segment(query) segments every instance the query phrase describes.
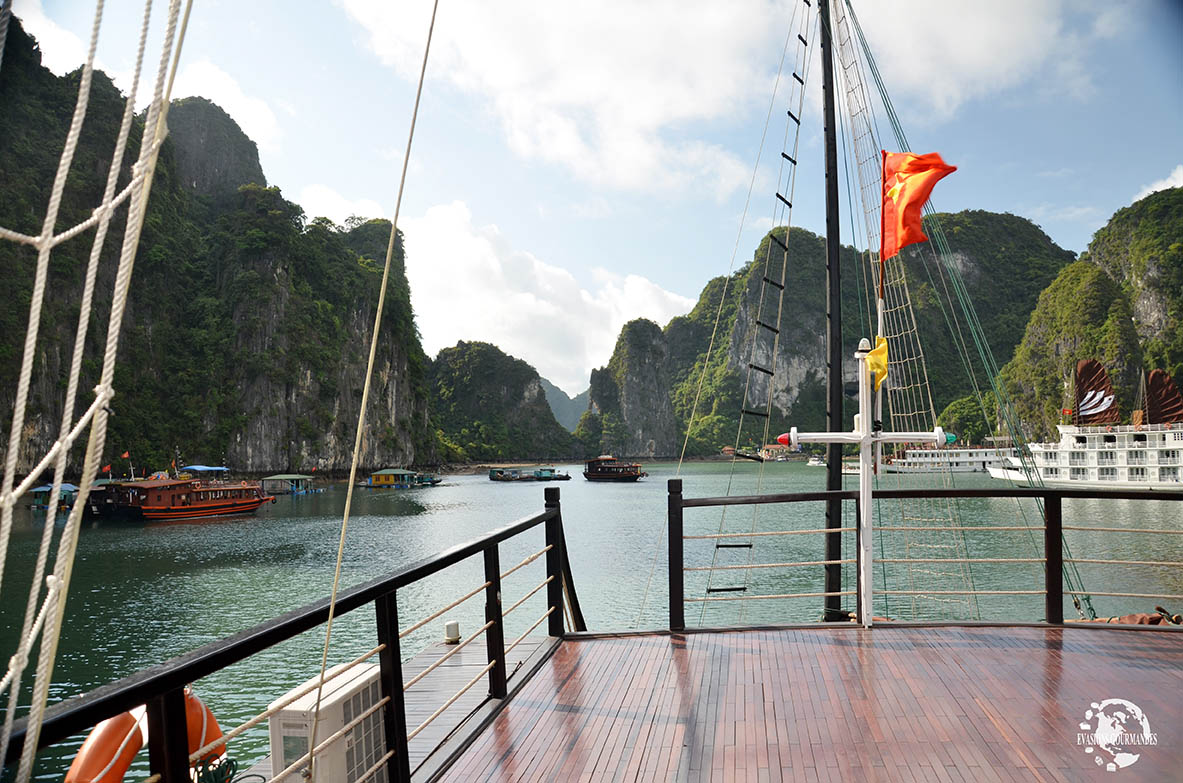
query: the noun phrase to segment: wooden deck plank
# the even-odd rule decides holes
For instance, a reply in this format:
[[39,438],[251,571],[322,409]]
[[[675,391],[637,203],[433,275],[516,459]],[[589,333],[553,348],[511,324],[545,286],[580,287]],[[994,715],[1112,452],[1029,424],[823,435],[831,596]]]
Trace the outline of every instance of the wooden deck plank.
[[823,628],[568,639],[446,775],[443,780],[587,780],[839,781],[848,779],[941,781],[1104,780],[1107,775],[1076,742],[1077,726],[1092,701],[1120,697],[1141,706],[1161,740],[1145,750],[1134,767],[1140,779],[1170,779],[1183,762],[1177,731],[1183,711],[1177,694],[1183,689],[1183,634],[1027,627],[879,627],[872,630]]

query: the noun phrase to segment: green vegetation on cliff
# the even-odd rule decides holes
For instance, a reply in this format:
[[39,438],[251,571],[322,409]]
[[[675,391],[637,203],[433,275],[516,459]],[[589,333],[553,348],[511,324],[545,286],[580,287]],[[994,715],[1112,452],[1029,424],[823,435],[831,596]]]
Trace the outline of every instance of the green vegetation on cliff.
[[[162,148],[139,247],[122,333],[105,462],[129,449],[137,466],[164,467],[178,449],[183,459],[228,462],[242,470],[333,469],[348,465],[390,223],[381,220],[339,227],[324,219],[308,220],[300,207],[264,185],[255,147],[227,115],[204,98],[179,101],[169,119],[174,131]],[[34,42],[13,18],[0,71],[0,225],[37,235],[77,93],[79,72],[60,78],[43,68]],[[426,412],[426,362],[415,331],[400,242],[386,303],[377,381],[367,416],[374,435],[367,443],[367,457],[379,464],[435,461],[435,439]],[[22,450],[22,462],[55,438],[92,230],[54,249],[28,417],[32,433]],[[123,108],[123,97],[104,74],[95,72],[86,120],[62,202],[57,231],[83,221],[100,200]],[[0,245],[0,270],[11,293],[0,300],[0,410],[11,411],[36,258],[29,247],[3,241]],[[103,249],[78,405],[85,406],[98,375],[126,206],[119,210]],[[143,128],[135,121],[119,184],[126,184]]]
[[1123,414],[1128,415],[1137,387],[1138,372],[1141,368],[1141,351],[1131,318],[1127,298],[1116,283],[1101,269],[1082,260],[1067,266],[1041,295],[1012,361],[1001,372],[1018,419],[1029,429],[1028,437],[1045,438],[1054,434],[1063,407],[1073,408],[1073,377],[1077,360],[1091,358],[1099,360],[1109,371]]
[[581,456],[582,452],[570,433],[557,422],[548,404],[537,372],[524,361],[508,356],[490,343],[461,341],[456,347],[442,349],[430,367],[431,405],[439,437],[444,446],[443,458],[452,461],[493,460],[556,460]]
[[1142,341],[1146,367],[1164,369],[1178,380],[1183,380],[1183,188],[1169,188],[1152,194],[1114,214],[1108,224],[1097,232],[1082,259],[1097,265],[1118,281],[1130,301],[1135,327]]

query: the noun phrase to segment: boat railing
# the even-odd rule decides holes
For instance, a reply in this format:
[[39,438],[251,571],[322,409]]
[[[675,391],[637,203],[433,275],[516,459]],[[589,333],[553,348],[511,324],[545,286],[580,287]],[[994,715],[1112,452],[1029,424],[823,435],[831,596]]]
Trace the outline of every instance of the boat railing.
[[[1044,622],[1055,625],[1064,624],[1064,597],[1074,601],[1086,595],[1105,597],[1183,601],[1183,594],[1166,594],[1065,590],[1064,565],[1164,568],[1183,568],[1183,562],[1163,560],[1132,560],[1065,557],[1063,531],[1113,532],[1131,535],[1183,535],[1183,529],[1091,526],[1074,520],[1066,526],[1063,520],[1063,500],[1072,499],[1183,501],[1183,493],[1146,490],[999,487],[986,489],[894,489],[873,491],[875,500],[959,498],[1026,498],[1042,500],[1043,524],[1001,525],[955,524],[936,526],[889,526],[891,531],[961,532],[1042,531],[1043,551],[1034,557],[979,558],[880,558],[876,562],[887,565],[954,563],[963,565],[1028,563],[1044,566],[1044,584],[1033,589],[995,590],[875,590],[873,585],[868,586],[873,595],[943,597],[981,595],[1044,596]],[[858,517],[858,493],[850,489],[774,495],[684,498],[681,479],[671,479],[668,484],[669,610],[669,630],[676,632],[686,631],[685,604],[721,600],[761,600],[854,595],[863,588],[860,579],[851,588],[841,585],[839,571],[826,584],[840,589],[813,593],[718,597],[686,597],[684,573],[702,569],[685,567],[684,542],[702,539],[813,534],[836,537],[857,530],[848,526],[735,534],[686,535],[684,531],[684,510],[696,508],[823,501],[832,498],[854,501]],[[857,563],[856,575],[863,573],[861,558],[864,550],[856,535],[855,558],[801,562],[759,564],[755,567],[821,566],[838,570],[844,564]],[[847,619],[835,613],[825,613],[835,619]],[[827,551],[840,551],[836,542]]]
[[[311,752],[319,754],[377,711],[381,713],[387,751],[365,776],[385,768],[390,781],[408,781],[412,778],[408,744],[466,692],[485,680],[492,709],[482,719],[490,722],[509,693],[532,674],[529,664],[511,675],[507,673],[506,656],[542,625],[549,639],[529,661],[537,668],[565,635],[564,616],[574,631],[587,630],[572,578],[564,537],[558,487],[544,489],[544,511],[340,593],[331,610],[329,599],[316,602],[128,677],[49,707],[36,741],[39,750],[59,743],[105,720],[141,705],[146,705],[151,783],[183,783],[191,780],[189,767],[321,685],[377,657],[380,674],[380,699],[372,706],[282,770],[275,769],[271,780],[284,780],[308,765]],[[187,736],[185,686],[326,623],[332,618],[373,606],[377,644],[369,651],[313,681],[211,743],[191,753]],[[403,678],[403,639],[479,595],[484,597],[485,624],[408,680]],[[487,664],[454,694],[444,696],[444,704],[416,726],[409,726],[404,694],[460,651],[484,636]],[[484,582],[424,618],[402,627],[398,612],[398,592],[478,555],[483,559]],[[539,559],[545,563],[545,578],[506,609],[502,604],[503,579]],[[544,526],[544,546],[503,571],[500,562],[500,545],[539,526]],[[541,591],[547,608],[525,631],[507,644],[504,619]],[[4,764],[19,760],[28,730],[22,717],[16,725]],[[464,748],[455,747],[447,759],[431,757],[431,765],[445,765]]]

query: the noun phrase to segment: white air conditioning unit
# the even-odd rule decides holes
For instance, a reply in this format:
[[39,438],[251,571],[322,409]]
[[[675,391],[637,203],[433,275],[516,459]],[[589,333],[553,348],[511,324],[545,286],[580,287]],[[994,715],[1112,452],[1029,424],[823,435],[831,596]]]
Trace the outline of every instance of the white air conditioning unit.
[[[317,780],[332,783],[355,783],[387,752],[380,708],[368,716],[317,756],[316,765]],[[325,683],[321,698],[320,717],[317,725],[316,744],[322,743],[380,700],[379,664],[357,665],[351,670]],[[315,688],[269,718],[272,775],[282,771],[308,752],[317,695]],[[307,768],[305,763],[283,779],[283,783],[306,783],[300,771]],[[387,771],[384,767],[366,781],[388,783]],[[330,668],[326,676],[342,671],[346,664]],[[316,682],[315,677],[289,694]],[[271,704],[273,708],[289,697],[284,697]]]

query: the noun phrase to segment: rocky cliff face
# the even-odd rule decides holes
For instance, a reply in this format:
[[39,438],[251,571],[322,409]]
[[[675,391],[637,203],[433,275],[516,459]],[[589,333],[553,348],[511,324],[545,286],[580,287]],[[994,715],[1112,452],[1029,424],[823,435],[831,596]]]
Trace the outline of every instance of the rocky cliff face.
[[[253,145],[224,113],[208,101],[193,99],[179,103],[169,115],[173,133],[162,148],[122,329],[106,455],[118,476],[128,467],[117,455],[128,450],[137,468],[165,468],[178,452],[182,462],[225,462],[237,471],[346,470],[350,462],[372,327],[390,224],[379,220],[341,228],[322,220],[308,222],[299,206],[284,200],[278,190],[244,182],[264,182]],[[0,179],[5,185],[0,224],[36,235],[77,89],[77,75],[57,78],[40,66],[35,43],[12,20],[0,75]],[[414,328],[400,242],[388,295],[364,437],[363,467],[435,463],[436,438],[427,415],[426,362]],[[56,438],[91,232],[55,248],[17,470],[28,470]],[[101,196],[123,98],[106,77],[97,72],[87,119],[63,200],[59,229],[85,219]],[[24,245],[0,242],[0,272],[12,294],[0,298],[0,423],[5,448],[31,290],[34,255]],[[121,233],[114,229],[103,252],[83,369],[79,410],[89,403],[99,368]],[[137,125],[122,169],[124,182],[142,130]],[[75,470],[82,455],[79,447],[71,457]]]
[[168,117],[169,135],[174,145],[177,177],[181,187],[196,194],[220,198],[231,196],[241,184],[267,185],[266,180],[259,162],[257,147],[224,110],[205,98],[191,97],[175,101],[171,104]]
[[591,406],[607,419],[604,435],[597,451],[632,457],[664,457],[676,455],[681,444],[670,394],[671,385],[669,357],[665,336],[657,325],[645,319],[637,319],[624,325],[608,366],[591,390]]

